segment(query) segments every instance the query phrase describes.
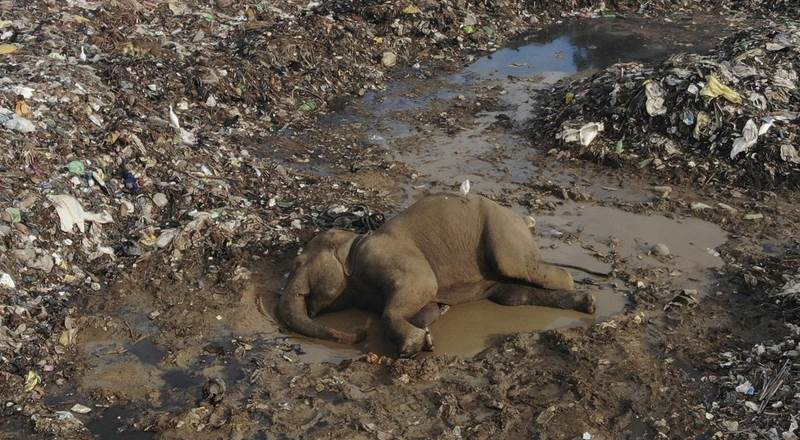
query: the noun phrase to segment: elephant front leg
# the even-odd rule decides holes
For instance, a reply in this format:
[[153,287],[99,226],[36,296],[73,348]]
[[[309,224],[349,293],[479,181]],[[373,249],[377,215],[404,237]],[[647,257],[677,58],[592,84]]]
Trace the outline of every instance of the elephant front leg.
[[408,321],[413,325],[426,331],[426,335],[425,344],[422,350],[429,351],[433,351],[434,347],[432,337],[429,328],[429,326],[445,313],[449,309],[448,305],[431,302],[425,306]]
[[435,296],[436,289],[425,289],[423,290],[401,290],[392,294],[386,304],[383,314],[384,323],[387,336],[398,345],[400,357],[408,357],[426,349],[431,348],[432,344],[426,325],[422,329],[411,322],[419,323],[420,318],[429,318],[426,308]]

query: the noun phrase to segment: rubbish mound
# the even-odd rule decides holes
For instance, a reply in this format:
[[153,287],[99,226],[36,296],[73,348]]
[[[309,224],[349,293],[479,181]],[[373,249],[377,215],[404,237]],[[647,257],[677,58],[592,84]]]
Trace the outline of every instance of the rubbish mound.
[[799,116],[800,112],[800,23],[790,21],[741,31],[723,40],[711,55],[686,53],[674,55],[658,65],[635,63],[616,64],[592,76],[563,83],[539,97],[540,106],[530,122],[533,134],[539,141],[563,150],[562,156],[576,155],[605,161],[635,164],[640,168],[651,168],[722,185],[731,183],[750,188],[800,187],[800,157],[796,146],[800,136]]

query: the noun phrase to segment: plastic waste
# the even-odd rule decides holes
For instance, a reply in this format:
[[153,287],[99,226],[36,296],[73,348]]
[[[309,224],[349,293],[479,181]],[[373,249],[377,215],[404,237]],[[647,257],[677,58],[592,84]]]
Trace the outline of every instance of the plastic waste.
[[30,133],[36,131],[36,127],[34,123],[30,120],[26,118],[16,115],[12,116],[3,123],[4,127],[8,129],[18,131],[24,133]]
[[592,123],[587,123],[578,129],[566,128],[564,130],[561,137],[564,142],[569,143],[573,143],[577,142],[584,146],[590,145],[600,132],[604,130],[604,123]]
[[707,82],[704,88],[700,91],[700,95],[713,99],[721,96],[732,103],[741,104],[742,100],[741,96],[735,91],[729,87],[721,83],[714,74],[711,74],[706,77]]
[[651,116],[658,116],[663,115],[668,111],[664,105],[664,100],[665,92],[661,86],[655,81],[650,80],[645,83],[645,89],[647,98],[646,103],[646,111]]
[[95,222],[100,224],[113,222],[111,215],[107,213],[98,213],[86,212],[77,200],[73,197],[69,195],[49,195],[48,198],[54,205],[59,216],[60,222],[60,227],[63,232],[72,232],[75,225],[81,233],[85,233],[85,222]]
[[0,273],[0,287],[7,289],[12,290],[16,288],[16,285],[14,281],[10,275],[6,273]]
[[741,153],[746,152],[754,145],[757,143],[759,132],[759,128],[752,119],[748,120],[743,129],[741,137],[737,138],[733,141],[733,146],[730,154],[730,158],[733,159]]

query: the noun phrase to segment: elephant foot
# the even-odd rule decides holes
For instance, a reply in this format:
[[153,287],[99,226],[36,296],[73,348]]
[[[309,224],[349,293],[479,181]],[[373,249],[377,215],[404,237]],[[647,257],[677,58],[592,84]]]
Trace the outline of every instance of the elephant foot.
[[434,351],[434,346],[431,333],[430,332],[429,328],[426,327],[424,330],[425,330],[425,345],[423,349],[425,351]]
[[412,328],[405,336],[401,345],[400,346],[400,357],[412,357],[425,349],[429,334],[424,330],[417,328]]
[[594,314],[596,311],[596,299],[594,293],[585,292],[583,298],[579,304],[577,310],[589,314]]

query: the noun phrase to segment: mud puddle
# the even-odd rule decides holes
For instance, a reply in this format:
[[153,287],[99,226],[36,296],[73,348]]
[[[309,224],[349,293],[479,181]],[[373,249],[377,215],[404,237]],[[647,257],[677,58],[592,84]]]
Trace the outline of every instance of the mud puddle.
[[[427,191],[452,190],[465,179],[472,181],[474,191],[497,196],[518,193],[534,181],[548,180],[564,184],[580,185],[596,202],[642,203],[654,198],[645,188],[630,187],[611,176],[587,173],[577,176],[550,164],[544,152],[532,149],[518,130],[535,104],[530,98],[533,89],[548,87],[561,78],[588,73],[618,62],[652,61],[689,48],[701,52],[711,47],[720,35],[720,22],[710,27],[704,18],[661,22],[621,19],[569,23],[544,30],[474,62],[458,73],[432,79],[403,81],[385,91],[368,95],[349,112],[329,117],[328,123],[355,123],[367,128],[367,144],[381,144],[394,153],[395,158],[412,166],[420,174],[404,190],[406,207]],[[702,288],[710,283],[710,271],[723,263],[714,249],[726,241],[726,234],[716,225],[694,219],[680,219],[632,214],[619,209],[583,203],[569,203],[538,219],[537,230],[545,258],[552,262],[577,265],[593,272],[611,272],[612,266],[603,260],[613,260],[629,269],[663,272],[674,287]],[[587,325],[622,311],[625,301],[623,283],[572,270],[575,279],[597,292],[600,309],[596,317],[563,311],[533,307],[502,307],[487,301],[454,307],[431,327],[437,352],[467,356],[475,355],[498,336],[561,327]],[[499,88],[499,102],[491,108],[457,120],[448,128],[441,128],[418,114],[444,102],[480,100]],[[329,325],[347,330],[369,327],[370,339],[359,349],[385,353],[378,317],[363,312],[345,311],[319,318]],[[356,353],[353,349],[328,345],[328,351],[315,347],[313,357],[335,359]],[[656,243],[664,243],[673,251],[670,257],[654,257],[650,251]],[[506,129],[496,130],[497,121],[508,121]],[[525,209],[517,207],[521,214],[529,214]]]
[[[427,190],[453,189],[466,178],[472,180],[474,191],[497,195],[521,193],[537,178],[583,186],[596,202],[640,203],[653,197],[642,188],[629,187],[610,176],[569,173],[550,163],[545,153],[531,149],[524,138],[515,132],[535,104],[529,99],[531,89],[546,87],[561,78],[603,67],[611,63],[664,56],[689,45],[710,45],[713,39],[702,30],[688,35],[685,22],[643,27],[643,22],[624,20],[597,20],[588,24],[564,25],[529,37],[518,44],[480,59],[460,73],[434,79],[405,81],[354,104],[353,110],[328,117],[326,125],[355,124],[364,132],[364,144],[384,146],[420,173],[404,191],[407,206]],[[281,289],[287,264],[277,261],[252,266],[253,278],[239,303],[227,310],[202,312],[203,339],[158,340],[163,331],[147,316],[154,311],[151,292],[135,292],[118,311],[118,326],[98,325],[80,330],[78,347],[87,364],[74,388],[59,394],[49,404],[61,410],[77,403],[112,400],[120,404],[84,416],[88,428],[99,438],[150,438],[146,433],[139,437],[125,437],[128,419],[142,406],[164,410],[195,407],[201,397],[201,387],[210,378],[223,378],[227,384],[231,401],[246,394],[251,384],[237,353],[245,351],[249,360],[276,353],[288,362],[335,363],[371,352],[392,355],[393,349],[383,337],[380,318],[366,311],[350,310],[319,316],[320,322],[344,330],[367,329],[367,341],[352,347],[286,334],[274,318],[275,293]],[[587,326],[622,312],[626,303],[625,284],[613,277],[620,268],[661,271],[676,287],[703,288],[709,281],[709,271],[723,264],[713,250],[727,239],[719,228],[701,220],[645,216],[595,204],[571,202],[559,205],[554,211],[537,217],[537,233],[544,258],[550,262],[576,265],[593,272],[612,273],[608,278],[570,269],[580,288],[596,292],[599,312],[594,317],[576,312],[530,306],[506,307],[483,301],[453,307],[431,327],[436,352],[471,358],[498,338],[516,333],[566,327]],[[408,116],[444,101],[473,99],[499,89],[498,104],[477,114],[454,131]],[[654,243],[664,243],[672,250],[672,257],[658,259],[648,253]],[[497,120],[510,120],[512,129],[495,130]],[[522,214],[530,214],[526,208],[516,207]]]

